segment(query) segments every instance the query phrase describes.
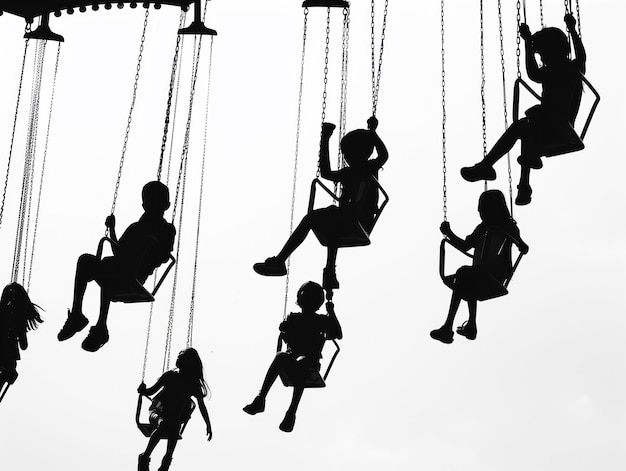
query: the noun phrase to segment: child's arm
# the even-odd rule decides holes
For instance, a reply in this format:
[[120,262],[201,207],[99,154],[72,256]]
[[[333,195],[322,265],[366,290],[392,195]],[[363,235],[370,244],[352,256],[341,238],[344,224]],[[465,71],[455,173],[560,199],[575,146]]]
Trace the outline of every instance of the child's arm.
[[541,78],[539,72],[539,67],[536,60],[532,45],[532,35],[526,23],[520,24],[519,33],[525,44],[525,62],[528,78],[536,82],[540,82]]
[[371,160],[370,162],[373,162],[376,169],[380,168],[387,162],[388,158],[388,151],[385,145],[376,132],[378,125],[378,121],[376,117],[372,116],[367,120],[368,128],[372,134],[374,140],[374,144],[377,154],[377,158]]
[[196,398],[197,400],[200,412],[205,422],[206,426],[206,431],[209,442],[212,438],[212,429],[208,412],[205,405],[204,398],[201,396]]
[[153,386],[149,387],[147,387],[145,383],[142,382],[137,389],[138,393],[146,396],[150,396],[156,393],[158,390],[162,388],[164,384],[164,380],[163,379],[164,375],[162,375]]
[[457,236],[451,229],[449,222],[445,221],[440,225],[440,230],[446,237],[454,247],[464,252],[466,252],[472,248],[472,244],[466,239],[463,239]]
[[578,65],[580,72],[584,74],[586,70],[586,53],[580,37],[576,31],[575,27],[576,23],[575,18],[570,14],[566,14],[564,20],[568,30],[571,36],[574,48],[575,56],[574,62]]
[[343,335],[342,330],[334,309],[334,303],[327,301],[326,306],[330,323],[329,327],[326,333],[326,339],[342,339]]
[[338,172],[331,171],[330,162],[329,141],[335,128],[335,125],[331,123],[322,123],[321,139],[320,146],[320,176],[328,180],[337,181],[337,177],[336,176]]
[[118,240],[115,227],[116,221],[115,217],[112,213],[111,215],[107,217],[105,221],[105,225],[109,232],[109,238],[116,243],[112,247],[113,255],[117,255],[118,248],[117,246]]

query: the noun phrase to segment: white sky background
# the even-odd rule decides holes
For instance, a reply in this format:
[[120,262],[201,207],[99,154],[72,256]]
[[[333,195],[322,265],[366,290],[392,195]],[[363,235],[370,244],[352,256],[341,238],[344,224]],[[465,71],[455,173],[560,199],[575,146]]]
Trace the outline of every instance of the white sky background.
[[[624,127],[623,4],[616,0],[581,1],[582,33],[588,56],[588,76],[603,97],[582,152],[547,160],[543,170],[532,173],[533,203],[514,212],[523,236],[531,248],[510,286],[511,295],[479,305],[477,342],[458,337],[450,347],[431,340],[427,333],[443,323],[451,294],[437,274],[441,197],[440,2],[391,1],[378,112],[380,135],[389,148],[390,159],[379,179],[392,197],[368,248],[341,250],[337,264],[341,288],[334,298],[346,339],[325,390],[306,391],[292,435],[277,430],[292,393],[277,383],[269,396],[266,413],[251,418],[240,410],[254,397],[273,355],[284,294],[284,280],[257,276],[250,265],[276,253],[288,235],[303,15],[298,1],[210,1],[207,24],[216,29],[208,129],[207,164],[194,343],[202,356],[213,397],[208,403],[215,439],[206,444],[202,419],[194,417],[174,456],[173,470],[270,468],[393,470],[624,470],[626,399],[624,322],[624,156],[620,144]],[[44,308],[45,323],[29,337],[31,344],[18,365],[20,376],[0,407],[0,441],[3,469],[133,469],[147,441],[134,427],[136,387],[140,383],[148,307],[112,305],[109,326],[112,340],[95,355],[79,348],[86,331],[61,344],[55,340],[71,302],[75,260],[83,252],[94,252],[111,204],[132,86],[144,9],[116,9],[51,19],[52,30],[64,35],[31,291],[32,300]],[[462,181],[458,169],[482,158],[478,2],[448,0],[446,26],[449,220],[458,234],[469,234],[479,221],[476,205],[483,184]],[[140,187],[156,174],[178,10],[167,6],[151,12],[138,95],[116,214],[120,231],[140,216]],[[295,223],[303,216],[318,153],[325,10],[311,9]],[[189,306],[209,45],[204,43],[192,133],[175,330],[174,351],[184,347]],[[351,10],[348,129],[362,128],[371,112],[369,53],[369,2],[357,0]],[[1,169],[6,166],[23,45],[23,20],[5,14],[0,19],[3,63],[0,124]],[[485,1],[488,140],[491,146],[503,130],[502,99],[496,1]],[[30,51],[5,217],[0,231],[1,265],[9,282],[32,64]],[[319,280],[326,255],[312,235],[293,257],[289,309],[295,309],[295,288],[308,279]],[[161,369],[171,278],[156,303],[147,381],[155,381]],[[509,104],[515,75],[515,1],[504,7]],[[39,134],[45,136],[55,44],[48,44]],[[328,121],[338,122],[338,59],[331,57]],[[545,7],[545,24],[564,27],[562,1],[549,1]],[[84,311],[95,322],[98,290],[89,288]],[[340,52],[340,12],[333,12],[333,51]],[[538,2],[527,2],[531,30],[539,28]],[[505,160],[498,164],[498,188],[507,189]],[[178,118],[179,132],[187,115],[182,89]],[[192,41],[185,42],[185,71],[188,78]],[[156,470],[164,449],[159,447],[152,458]],[[176,133],[174,154],[180,155],[181,132]],[[461,305],[458,324],[467,317],[466,305]]]

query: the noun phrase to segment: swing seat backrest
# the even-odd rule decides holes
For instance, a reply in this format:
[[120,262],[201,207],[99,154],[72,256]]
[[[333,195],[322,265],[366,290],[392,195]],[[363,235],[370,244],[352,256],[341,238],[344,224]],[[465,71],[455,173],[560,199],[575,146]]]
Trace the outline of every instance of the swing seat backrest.
[[[284,386],[289,387],[300,385],[305,388],[322,388],[326,386],[326,380],[339,353],[340,349],[339,345],[336,340],[332,339],[335,349],[323,376],[321,374],[319,369],[314,366],[308,366],[303,362],[300,369],[292,371],[281,369],[279,375]],[[278,337],[277,352],[281,352],[284,341],[282,332]]]
[[[358,190],[356,200],[350,204],[354,207],[354,212],[344,219],[340,225],[329,227],[315,227],[312,230],[322,246],[349,247],[365,246],[371,244],[370,235],[389,200],[388,195],[375,177],[371,176],[367,181],[362,182]],[[317,178],[312,181],[308,209],[309,214],[314,211],[317,185],[323,190],[335,201],[339,201],[339,197]],[[372,202],[375,207],[375,211],[371,210]],[[380,200],[380,195],[382,195],[382,204]]]
[[[473,254],[456,249],[473,260],[472,266],[478,268],[472,272],[476,274],[475,285],[468,287],[463,287],[466,292],[470,291],[472,296],[463,295],[464,300],[471,298],[482,301],[508,295],[508,285],[524,254],[519,253],[515,263],[511,264],[510,250],[513,244],[519,246],[520,242],[513,237],[499,229],[493,228],[486,232],[482,245],[477,249],[479,253]],[[439,268],[440,276],[445,285],[453,290],[457,289],[458,273],[451,275],[445,275],[445,245],[449,244],[455,248],[448,239],[444,238],[440,245],[440,257]]]
[[[143,406],[143,395],[139,394],[137,403],[135,419],[137,427],[145,437],[150,437],[155,430],[156,430],[157,424],[152,422],[141,422],[141,413]],[[183,417],[177,439],[182,439],[182,435],[196,407],[194,402],[190,400],[188,407]],[[163,436],[159,438],[168,438]]]
[[[154,301],[154,297],[168,274],[175,264],[175,258],[170,253],[169,258],[169,263],[166,269],[155,286],[152,292],[149,292],[137,278],[135,273],[125,273],[121,272],[109,277],[97,280],[107,297],[113,302],[134,303]],[[103,248],[105,242],[109,242],[113,246],[118,244],[108,237],[104,237],[99,241],[96,257],[101,260]],[[156,243],[156,239],[150,236],[144,252],[140,258],[138,265],[141,266],[142,262],[150,252],[152,245]]]
[[[575,121],[578,113],[579,103],[575,103],[575,109],[571,110],[570,117],[571,122],[551,123],[548,135],[544,137],[541,147],[537,150],[540,156],[544,156],[548,157],[565,154],[581,150],[585,147],[583,141],[600,100],[600,97],[597,91],[582,73],[580,75],[581,81],[594,94],[594,101],[590,109],[581,132],[578,134],[571,123]],[[539,101],[541,101],[541,96],[533,90],[531,86],[519,77],[515,82],[514,90],[513,117],[514,121],[518,121],[519,115],[520,86],[525,88],[531,95]]]

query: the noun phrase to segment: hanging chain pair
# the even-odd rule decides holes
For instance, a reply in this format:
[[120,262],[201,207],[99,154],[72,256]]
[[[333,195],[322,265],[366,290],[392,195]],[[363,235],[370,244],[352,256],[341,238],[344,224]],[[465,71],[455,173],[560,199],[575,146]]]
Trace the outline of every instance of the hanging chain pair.
[[[349,29],[350,23],[349,12],[349,8],[343,8],[343,15],[342,48],[341,87],[340,96],[340,108],[337,164],[337,168],[341,169],[345,167],[345,161],[341,149],[341,141],[346,133],[348,78],[349,41]],[[340,197],[341,188],[338,182],[334,183],[334,192],[337,197]],[[335,201],[336,205],[339,202]]]
[[149,15],[149,9],[146,8],[144,19],[139,51],[137,62],[132,94],[132,98],[128,116],[127,122],[120,160],[114,193],[110,214],[114,214],[122,175],[123,168],[129,137],[132,120],[132,116],[134,109],[136,100],[142,60]]
[[371,0],[371,62],[372,84],[372,115],[376,116],[382,68],[384,47],[386,31],[388,8],[388,0],[385,0],[382,26],[379,51],[377,64],[376,64],[375,41],[375,0]]

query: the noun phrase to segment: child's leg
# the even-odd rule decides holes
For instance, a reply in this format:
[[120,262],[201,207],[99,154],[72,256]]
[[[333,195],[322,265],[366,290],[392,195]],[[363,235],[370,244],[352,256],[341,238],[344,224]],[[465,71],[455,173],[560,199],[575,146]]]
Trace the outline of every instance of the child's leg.
[[279,429],[285,432],[291,432],[294,428],[296,416],[296,412],[300,401],[302,397],[304,389],[302,386],[294,386],[293,391],[292,400],[283,420],[279,426]]
[[167,445],[166,452],[162,460],[161,466],[159,467],[158,471],[168,471],[172,461],[174,451],[177,444],[177,439],[167,439]]
[[267,371],[266,376],[263,382],[259,395],[260,397],[265,398],[269,392],[275,381],[278,377],[280,372],[285,366],[289,358],[289,354],[283,353],[278,353],[275,357]]
[[284,262],[305,240],[312,226],[312,215],[307,214],[289,237],[285,244],[277,256],[278,259]]
[[111,300],[105,294],[103,289],[101,289],[100,311],[97,323],[91,328],[88,335],[82,343],[82,348],[87,351],[94,352],[100,349],[109,339],[109,334],[106,324]]
[[150,436],[146,449],[142,455],[147,459],[150,457],[156,446],[160,440],[160,436],[161,432],[160,428],[160,424],[153,432]]
[[454,290],[451,297],[451,299],[448,314],[445,322],[442,327],[446,329],[452,331],[453,323],[457,312],[460,305],[461,297]]
[[486,156],[482,163],[492,166],[502,157],[510,151],[518,139],[525,140],[528,134],[528,120],[524,118],[515,122],[506,130]]
[[78,258],[75,277],[73,300],[71,312],[73,314],[82,314],[82,306],[87,284],[95,279],[95,274],[97,269],[97,265],[100,261],[94,255],[88,254],[83,254]]
[[518,193],[515,202],[518,205],[526,205],[531,202],[532,190],[529,180],[531,168],[526,165],[522,165],[521,168],[520,180],[518,186]]
[[336,274],[336,261],[338,250],[337,246],[330,246],[330,244],[327,248],[327,261],[326,266],[323,271],[323,288],[326,290],[339,289],[339,284]]

